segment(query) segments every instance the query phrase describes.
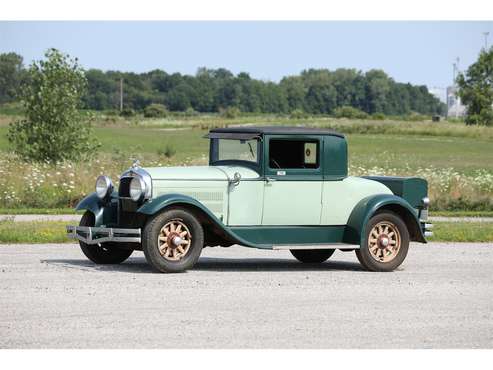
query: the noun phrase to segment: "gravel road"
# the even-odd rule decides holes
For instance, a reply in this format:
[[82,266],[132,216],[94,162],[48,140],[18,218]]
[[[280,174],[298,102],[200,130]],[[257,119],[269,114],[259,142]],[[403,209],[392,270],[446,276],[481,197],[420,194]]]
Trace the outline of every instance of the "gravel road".
[[46,245],[0,245],[0,348],[377,348],[493,348],[493,244],[454,244],[434,243],[427,245],[412,245],[408,258],[399,270],[392,273],[370,273],[361,270],[353,253],[336,252],[329,262],[315,266],[298,263],[285,251],[264,251],[238,247],[205,249],[195,269],[181,274],[160,274],[151,272],[141,252],[136,252],[125,264],[114,266],[97,266],[87,261],[74,244]]

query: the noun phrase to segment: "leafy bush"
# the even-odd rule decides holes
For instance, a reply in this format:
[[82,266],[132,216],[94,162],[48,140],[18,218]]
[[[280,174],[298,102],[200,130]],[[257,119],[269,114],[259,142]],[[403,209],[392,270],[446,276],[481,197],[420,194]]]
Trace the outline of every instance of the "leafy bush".
[[296,109],[292,111],[291,110],[290,117],[292,119],[305,119],[309,117],[309,116],[307,113],[300,109]]
[[161,104],[151,104],[145,108],[144,111],[144,117],[149,118],[162,118],[167,116],[168,112],[165,106]]
[[191,107],[189,107],[189,109],[188,107],[184,113],[185,116],[190,117],[198,116],[199,114],[199,112],[198,112]]
[[335,109],[333,115],[338,118],[362,119],[364,119],[368,117],[367,113],[357,108],[350,106],[342,106]]
[[174,147],[167,143],[164,149],[160,149],[157,151],[158,155],[163,156],[167,158],[169,158],[173,157],[176,153],[176,151]]
[[386,118],[385,114],[377,112],[378,113],[374,113],[371,115],[371,119],[376,120],[385,120]]
[[239,116],[240,116],[241,112],[239,108],[235,107],[228,107],[227,109],[223,109],[220,111],[220,115],[225,118],[231,119],[236,118]]
[[83,69],[78,65],[77,61],[55,49],[49,49],[45,54],[45,60],[33,62],[28,71],[30,84],[24,86],[22,93],[25,110],[25,118],[10,125],[7,136],[16,153],[25,160],[34,161],[45,161],[53,163],[66,160],[78,160],[93,154],[98,145],[92,135],[89,113],[84,114],[79,111],[82,96],[85,91],[87,83]]
[[136,115],[136,113],[134,109],[127,107],[125,109],[124,107],[120,113],[120,115],[123,117],[132,117]]

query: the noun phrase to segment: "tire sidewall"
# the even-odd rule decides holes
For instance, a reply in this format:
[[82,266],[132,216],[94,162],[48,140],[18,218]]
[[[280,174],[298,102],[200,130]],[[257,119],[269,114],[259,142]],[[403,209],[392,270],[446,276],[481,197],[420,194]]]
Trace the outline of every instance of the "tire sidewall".
[[299,261],[303,263],[323,263],[332,256],[336,249],[313,249],[311,250],[290,250],[291,254]]
[[[383,211],[372,216],[366,226],[364,240],[363,240],[359,250],[356,250],[357,257],[360,262],[367,270],[374,271],[380,271],[385,272],[394,270],[402,264],[407,255],[409,246],[409,232],[405,223],[396,213],[389,211]],[[398,254],[392,261],[386,262],[380,262],[376,260],[371,256],[368,243],[369,234],[375,225],[383,221],[388,221],[394,224],[397,228],[401,237],[401,245]]]
[[[151,266],[158,271],[163,272],[182,272],[192,267],[197,261],[200,256],[204,243],[204,235],[202,226],[194,215],[188,210],[180,208],[173,208],[164,211],[158,214],[148,221],[144,229],[142,244],[144,254],[146,259]],[[183,222],[189,228],[191,235],[191,244],[190,249],[186,255],[179,261],[170,261],[165,259],[159,252],[158,238],[162,227],[171,220],[177,219]]]
[[[97,264],[120,264],[130,257],[133,252],[133,249],[120,248],[118,243],[103,243],[100,245],[94,244],[87,244],[81,241],[78,242],[83,253],[88,259]],[[80,221],[80,226],[94,226],[95,217],[93,213],[87,210],[83,215]],[[110,249],[103,249],[102,246]]]

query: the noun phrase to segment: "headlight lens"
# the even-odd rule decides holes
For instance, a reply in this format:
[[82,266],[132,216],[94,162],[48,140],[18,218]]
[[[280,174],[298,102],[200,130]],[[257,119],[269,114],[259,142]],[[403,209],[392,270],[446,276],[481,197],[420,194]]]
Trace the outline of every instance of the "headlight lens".
[[131,180],[130,185],[130,191],[129,191],[131,199],[134,201],[138,201],[143,197],[145,190],[145,184],[142,178],[140,177],[135,177]]
[[96,184],[95,188],[97,196],[101,199],[105,198],[108,195],[113,191],[113,186],[112,182],[110,178],[106,176],[99,176],[96,181]]
[[428,197],[424,197],[422,200],[423,208],[427,209],[429,207],[430,203],[430,199]]

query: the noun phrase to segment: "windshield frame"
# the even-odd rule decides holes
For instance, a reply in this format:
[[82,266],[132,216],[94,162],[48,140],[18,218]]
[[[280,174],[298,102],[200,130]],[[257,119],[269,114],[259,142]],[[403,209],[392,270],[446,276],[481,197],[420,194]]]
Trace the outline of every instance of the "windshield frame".
[[209,163],[209,165],[213,166],[230,165],[236,165],[245,167],[255,170],[260,176],[262,166],[263,140],[258,136],[249,140],[257,140],[257,145],[256,162],[247,160],[235,159],[222,160],[218,160],[218,152],[219,140],[243,140],[238,138],[210,138]]

